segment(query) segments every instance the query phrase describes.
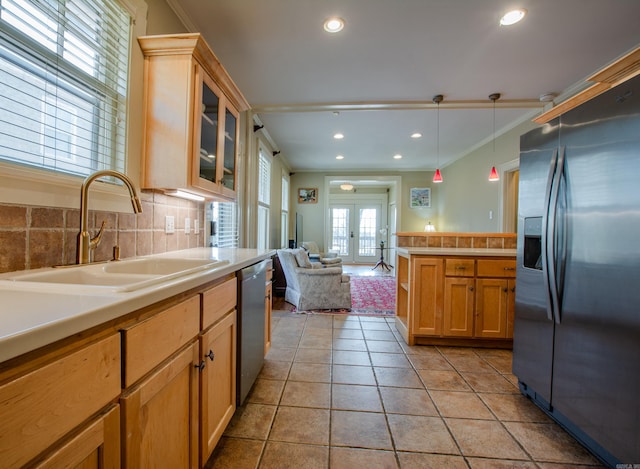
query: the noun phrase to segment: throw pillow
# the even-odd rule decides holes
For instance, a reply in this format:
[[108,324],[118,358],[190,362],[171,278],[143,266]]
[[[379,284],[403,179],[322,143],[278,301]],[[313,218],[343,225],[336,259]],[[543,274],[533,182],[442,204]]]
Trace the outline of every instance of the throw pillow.
[[294,256],[299,267],[304,268],[312,268],[312,265],[310,261],[307,253],[304,249],[300,248],[295,252]]

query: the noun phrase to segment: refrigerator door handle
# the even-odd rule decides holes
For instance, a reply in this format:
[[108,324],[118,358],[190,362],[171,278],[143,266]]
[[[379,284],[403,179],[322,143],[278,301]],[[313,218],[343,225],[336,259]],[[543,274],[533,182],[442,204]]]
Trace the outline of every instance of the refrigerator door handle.
[[556,148],[552,155],[549,169],[545,193],[543,218],[542,221],[541,252],[542,262],[542,271],[545,287],[547,310],[547,316],[550,321],[554,320],[553,303],[550,281],[549,268],[549,235],[550,207],[552,190],[557,166],[558,154],[558,149]]
[[557,275],[558,256],[557,235],[557,226],[556,226],[560,185],[562,181],[564,170],[564,164],[565,148],[561,146],[558,156],[554,179],[550,195],[548,216],[547,246],[548,282],[554,321],[558,324],[560,323],[560,306]]

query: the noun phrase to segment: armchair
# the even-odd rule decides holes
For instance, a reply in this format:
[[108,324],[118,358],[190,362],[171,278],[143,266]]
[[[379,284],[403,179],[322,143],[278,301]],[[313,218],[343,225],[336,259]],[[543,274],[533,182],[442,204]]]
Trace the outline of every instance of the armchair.
[[342,273],[341,267],[315,268],[309,260],[305,250],[301,249],[282,249],[277,252],[287,283],[285,294],[285,301],[295,305],[299,311],[315,309],[351,309],[350,276]]
[[328,253],[320,252],[318,245],[315,241],[306,241],[301,243],[301,246],[309,253],[309,257],[312,261],[316,261],[320,262],[323,266],[327,267],[331,267],[342,266],[342,259],[335,253],[330,252]]

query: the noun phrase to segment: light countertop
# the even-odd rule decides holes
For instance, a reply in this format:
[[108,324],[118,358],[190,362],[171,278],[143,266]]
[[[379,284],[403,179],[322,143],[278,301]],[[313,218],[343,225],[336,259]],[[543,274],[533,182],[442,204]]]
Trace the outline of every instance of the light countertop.
[[452,256],[489,257],[516,257],[516,249],[501,249],[479,248],[445,248],[423,247],[400,247],[395,249],[397,253],[403,255],[420,255],[443,256]]
[[[25,272],[13,272],[0,275],[0,362],[4,361],[150,305],[222,277],[274,255],[276,251],[270,250],[215,248],[194,248],[144,257],[163,258],[198,259],[205,260],[214,259],[228,262],[208,270],[203,270],[133,291],[121,292],[104,287],[51,284],[36,285],[32,282],[15,282],[9,278]],[[38,269],[42,271],[51,269]]]

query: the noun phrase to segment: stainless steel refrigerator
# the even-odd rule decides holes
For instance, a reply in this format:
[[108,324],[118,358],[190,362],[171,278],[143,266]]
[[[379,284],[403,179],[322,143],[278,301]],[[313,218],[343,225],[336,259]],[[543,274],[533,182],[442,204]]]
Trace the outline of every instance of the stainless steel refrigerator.
[[638,76],[521,137],[516,302],[513,359],[513,372],[518,378],[521,390],[608,465],[640,463],[640,80]]

